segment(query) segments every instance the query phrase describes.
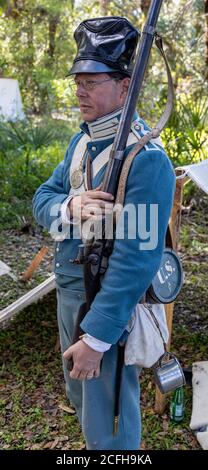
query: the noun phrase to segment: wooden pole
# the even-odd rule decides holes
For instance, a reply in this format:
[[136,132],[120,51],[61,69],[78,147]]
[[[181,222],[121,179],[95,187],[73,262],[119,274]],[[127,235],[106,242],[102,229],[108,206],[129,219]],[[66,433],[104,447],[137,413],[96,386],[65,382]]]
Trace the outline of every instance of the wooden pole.
[[[178,179],[176,182],[176,189],[174,197],[174,202],[171,214],[170,223],[170,229],[172,237],[173,244],[173,248],[177,250],[178,241],[180,229],[181,217],[181,209],[183,193],[183,189],[184,179]],[[160,414],[163,414],[166,404],[166,395],[162,394],[156,386],[155,407],[155,411]],[[174,303],[165,305],[166,316],[169,333],[169,337],[168,348],[169,349],[171,341],[172,325],[173,319]],[[176,176],[180,176],[181,172],[177,170]]]
[[21,279],[21,280],[26,281],[28,281],[32,276],[34,272],[37,268],[48,251],[49,248],[45,246],[43,246],[36,255],[26,271],[22,274]]

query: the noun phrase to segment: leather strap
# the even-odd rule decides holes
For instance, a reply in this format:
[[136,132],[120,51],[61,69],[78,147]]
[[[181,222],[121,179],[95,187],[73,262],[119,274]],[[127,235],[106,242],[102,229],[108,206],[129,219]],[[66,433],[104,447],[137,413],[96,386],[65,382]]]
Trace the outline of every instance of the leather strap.
[[92,160],[90,155],[88,153],[86,165],[86,170],[87,186],[87,190],[92,190],[92,176],[91,172],[92,174],[91,168]]
[[164,112],[163,113],[156,127],[160,133],[166,125],[171,115],[173,109],[174,101],[174,88],[170,69],[163,47],[163,43],[162,38],[157,32],[155,35],[155,43],[164,61],[168,79],[168,90],[167,101]]

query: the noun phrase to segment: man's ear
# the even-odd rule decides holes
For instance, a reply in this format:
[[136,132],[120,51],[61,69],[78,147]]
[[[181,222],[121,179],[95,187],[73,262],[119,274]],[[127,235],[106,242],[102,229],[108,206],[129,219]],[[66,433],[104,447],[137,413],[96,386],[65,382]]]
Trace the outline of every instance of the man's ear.
[[125,98],[126,98],[126,97],[128,90],[130,82],[130,78],[129,77],[125,77],[122,81],[122,97]]

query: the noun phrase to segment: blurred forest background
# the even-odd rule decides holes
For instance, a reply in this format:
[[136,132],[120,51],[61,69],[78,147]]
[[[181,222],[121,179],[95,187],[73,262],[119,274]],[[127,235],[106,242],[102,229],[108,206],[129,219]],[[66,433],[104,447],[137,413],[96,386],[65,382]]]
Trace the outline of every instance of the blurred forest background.
[[[63,157],[71,135],[78,127],[79,115],[74,94],[69,81],[65,76],[71,64],[76,51],[73,33],[78,24],[86,18],[107,15],[122,15],[127,17],[140,31],[151,0],[118,0],[114,1],[104,0],[97,1],[67,0],[0,0],[0,77],[18,79],[27,121],[23,123],[0,123],[0,159],[1,163],[0,176],[1,183],[0,192],[0,224],[11,226],[11,220],[18,225],[22,210],[22,203],[24,199],[24,211],[30,213],[30,203],[31,197],[38,185],[50,175],[53,168]],[[165,49],[172,71],[176,97],[175,110],[162,136],[165,147],[175,165],[194,162],[205,158],[208,148],[208,139],[205,130],[207,126],[208,97],[207,93],[208,73],[208,0],[164,0],[158,23],[158,32],[163,35]],[[155,46],[152,51],[150,64],[138,107],[140,114],[151,124],[155,123],[163,108],[167,91],[166,75],[162,61]]]

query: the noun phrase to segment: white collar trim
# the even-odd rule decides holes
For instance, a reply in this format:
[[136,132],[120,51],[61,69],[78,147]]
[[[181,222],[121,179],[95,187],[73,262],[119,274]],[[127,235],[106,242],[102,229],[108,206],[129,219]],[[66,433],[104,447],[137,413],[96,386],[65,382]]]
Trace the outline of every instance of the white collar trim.
[[88,127],[91,139],[94,141],[96,141],[114,138],[116,134],[118,126],[119,121],[119,117],[121,113],[122,109],[119,109],[119,110],[104,116],[100,118],[93,122],[87,122]]

